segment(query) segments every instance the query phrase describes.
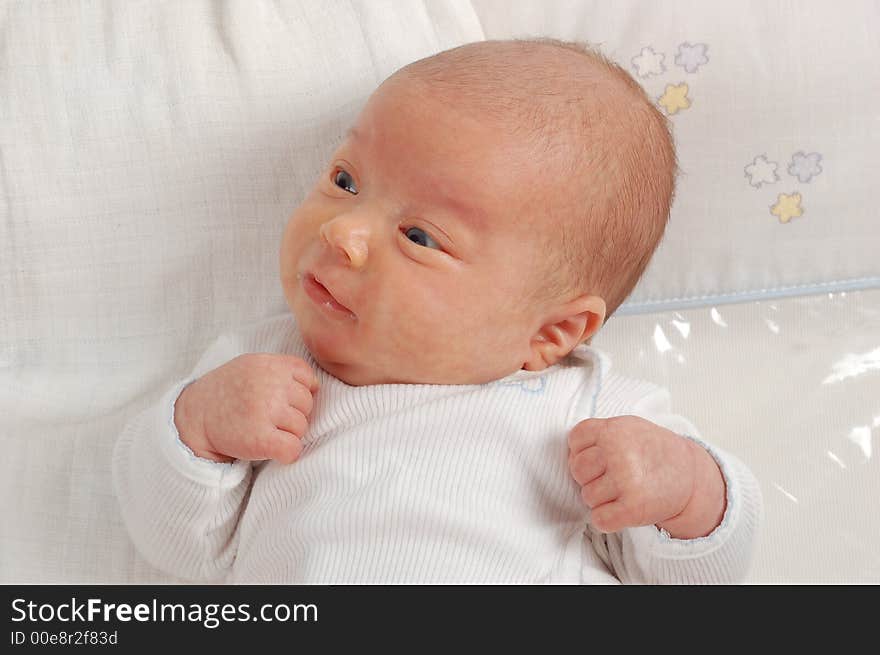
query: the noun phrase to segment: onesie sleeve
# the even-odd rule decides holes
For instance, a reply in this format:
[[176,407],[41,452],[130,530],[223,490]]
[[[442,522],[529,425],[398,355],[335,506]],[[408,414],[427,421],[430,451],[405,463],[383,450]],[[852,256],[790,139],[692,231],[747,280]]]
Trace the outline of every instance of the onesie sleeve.
[[200,582],[223,582],[235,558],[237,545],[237,524],[248,496],[253,473],[251,462],[239,460],[226,464],[199,458],[180,440],[174,421],[174,405],[183,389],[203,374],[240,354],[238,344],[228,337],[221,337],[208,348],[190,376],[175,383],[163,393],[159,400],[130,419],[124,426],[115,444],[112,459],[113,484],[125,526],[139,553],[154,566],[172,575]]
[[685,418],[671,412],[669,392],[655,386],[650,392],[633,404],[628,414],[642,417],[692,440],[708,451],[718,464],[724,478],[727,504],[721,523],[708,536],[692,539],[677,539],[652,525],[626,529],[618,533],[603,534],[588,524],[586,535],[597,553],[622,582],[641,584],[734,584],[744,582],[755,546],[757,529],[762,517],[762,496],[756,479],[747,466],[734,456],[702,440],[693,425]]

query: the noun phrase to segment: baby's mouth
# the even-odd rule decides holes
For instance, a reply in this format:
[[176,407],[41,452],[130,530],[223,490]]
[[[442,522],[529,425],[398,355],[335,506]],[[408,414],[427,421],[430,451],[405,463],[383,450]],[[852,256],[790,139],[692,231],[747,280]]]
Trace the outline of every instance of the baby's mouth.
[[314,302],[338,315],[353,319],[356,317],[351,310],[337,301],[330,290],[326,287],[311,273],[306,273],[303,277],[303,286],[307,294]]

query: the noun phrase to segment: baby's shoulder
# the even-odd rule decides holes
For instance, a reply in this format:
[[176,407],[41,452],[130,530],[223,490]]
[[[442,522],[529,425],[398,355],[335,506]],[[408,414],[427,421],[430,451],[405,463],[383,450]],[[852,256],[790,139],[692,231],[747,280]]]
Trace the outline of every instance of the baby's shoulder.
[[584,418],[589,417],[603,418],[624,415],[632,413],[649,398],[656,398],[668,399],[668,391],[661,386],[650,381],[626,375],[612,369],[612,361],[609,354],[593,346],[583,345],[571,353],[573,357],[591,366],[590,382],[582,394],[579,415]]

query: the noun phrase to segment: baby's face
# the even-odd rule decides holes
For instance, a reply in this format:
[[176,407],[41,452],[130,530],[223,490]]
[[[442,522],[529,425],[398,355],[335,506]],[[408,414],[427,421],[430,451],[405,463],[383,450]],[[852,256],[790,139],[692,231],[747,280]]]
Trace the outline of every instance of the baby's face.
[[528,217],[539,216],[548,185],[533,153],[516,139],[427,96],[420,85],[403,77],[390,79],[372,95],[345,142],[338,148],[314,189],[291,216],[281,244],[280,269],[285,295],[308,349],[327,372],[352,385],[394,383],[476,384],[503,377],[521,368],[530,355],[530,343],[541,325],[546,308],[532,299],[541,282],[534,271],[545,270],[535,230],[552,228]]

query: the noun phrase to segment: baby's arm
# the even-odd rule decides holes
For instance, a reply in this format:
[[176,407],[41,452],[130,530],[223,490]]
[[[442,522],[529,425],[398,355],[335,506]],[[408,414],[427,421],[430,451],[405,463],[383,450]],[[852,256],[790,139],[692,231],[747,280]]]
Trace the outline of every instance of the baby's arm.
[[311,393],[295,377],[306,379],[310,371],[303,361],[285,355],[253,354],[234,357],[244,345],[222,337],[209,348],[191,375],[168,390],[158,402],[127,422],[116,444],[113,456],[113,479],[124,522],[139,552],[153,565],[176,576],[203,581],[222,581],[233,563],[237,547],[237,525],[249,491],[252,475],[250,460],[273,458],[288,462],[295,460],[301,449],[300,440],[306,425],[304,417],[295,417],[294,408],[307,414],[311,408]]
[[729,583],[743,581],[748,566],[761,513],[761,492],[749,469],[733,457],[698,440],[692,424],[669,411],[669,393],[659,389],[636,403],[629,416],[582,421],[569,433],[571,473],[582,487],[583,502],[592,509],[589,533],[594,547],[622,581],[641,583]]
[[194,581],[222,582],[235,557],[237,542],[235,529],[251,483],[252,475],[250,463],[245,461],[223,464],[198,458],[179,441],[174,422],[174,403],[186,382],[180,382],[164,393],[159,402],[129,420],[117,440],[113,454],[113,482],[122,517],[130,537],[141,555],[154,566],[172,575]]

